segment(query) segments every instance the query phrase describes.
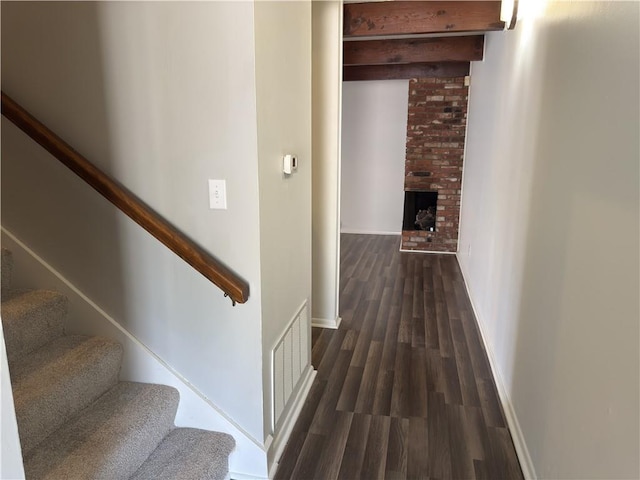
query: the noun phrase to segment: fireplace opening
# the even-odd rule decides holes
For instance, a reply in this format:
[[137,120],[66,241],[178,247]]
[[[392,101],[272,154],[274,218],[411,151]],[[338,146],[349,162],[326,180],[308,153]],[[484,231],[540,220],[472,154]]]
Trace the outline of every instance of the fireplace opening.
[[437,192],[421,191],[405,191],[404,209],[403,226],[402,230],[412,230],[435,231],[437,208]]

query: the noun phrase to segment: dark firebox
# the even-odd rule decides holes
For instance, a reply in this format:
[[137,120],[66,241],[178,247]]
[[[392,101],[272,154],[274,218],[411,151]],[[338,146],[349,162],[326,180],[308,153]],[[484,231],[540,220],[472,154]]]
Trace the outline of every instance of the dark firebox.
[[421,191],[405,191],[403,226],[403,230],[412,230],[435,231],[437,207],[437,192]]

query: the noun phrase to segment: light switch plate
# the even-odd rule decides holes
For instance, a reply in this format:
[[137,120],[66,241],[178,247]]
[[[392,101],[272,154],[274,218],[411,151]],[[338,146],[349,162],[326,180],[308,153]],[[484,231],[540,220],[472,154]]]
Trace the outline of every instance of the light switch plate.
[[226,180],[220,179],[209,179],[209,203],[210,209],[227,209],[226,190]]

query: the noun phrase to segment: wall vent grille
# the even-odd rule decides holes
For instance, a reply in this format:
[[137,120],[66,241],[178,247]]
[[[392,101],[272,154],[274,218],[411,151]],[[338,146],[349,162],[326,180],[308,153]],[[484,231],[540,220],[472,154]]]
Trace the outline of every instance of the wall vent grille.
[[308,308],[306,300],[291,321],[276,344],[272,352],[272,380],[273,430],[275,431],[279,421],[288,404],[293,392],[297,389],[302,374],[310,362],[310,333]]

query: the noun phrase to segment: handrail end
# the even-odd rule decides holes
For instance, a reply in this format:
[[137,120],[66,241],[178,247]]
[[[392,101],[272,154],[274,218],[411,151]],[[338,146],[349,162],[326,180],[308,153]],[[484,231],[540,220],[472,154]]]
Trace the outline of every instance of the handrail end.
[[236,306],[236,304],[242,304],[246,303],[249,297],[249,291],[250,293],[249,285],[244,282],[239,285],[234,285],[234,291],[224,290],[224,298],[229,297],[232,303],[232,306]]

